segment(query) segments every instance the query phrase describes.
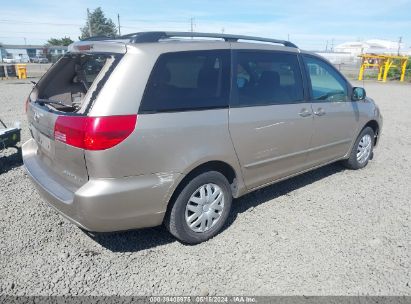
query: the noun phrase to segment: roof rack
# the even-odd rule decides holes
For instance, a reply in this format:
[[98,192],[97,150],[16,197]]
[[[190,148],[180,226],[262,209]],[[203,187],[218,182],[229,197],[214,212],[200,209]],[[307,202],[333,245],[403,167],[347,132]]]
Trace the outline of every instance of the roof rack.
[[83,38],[85,39],[80,39],[80,41],[96,41],[107,40],[116,39],[115,37],[103,36],[90,36],[92,37]]
[[139,32],[120,36],[115,39],[128,39],[132,43],[143,43],[158,42],[163,39],[173,38],[173,37],[204,38],[219,38],[224,40],[228,42],[237,42],[238,40],[255,41],[272,43],[279,44],[289,47],[298,48],[296,45],[288,41],[282,40],[249,36],[227,34],[209,33],[187,32]]

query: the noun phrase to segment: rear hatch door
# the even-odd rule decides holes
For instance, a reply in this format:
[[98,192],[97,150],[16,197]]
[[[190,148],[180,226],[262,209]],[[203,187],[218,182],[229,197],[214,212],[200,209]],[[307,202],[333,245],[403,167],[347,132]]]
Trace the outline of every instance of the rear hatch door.
[[46,73],[33,90],[28,100],[27,109],[27,114],[30,132],[37,145],[37,159],[43,170],[64,187],[74,192],[88,181],[88,176],[85,158],[85,151],[81,143],[76,141],[85,140],[82,136],[85,128],[87,116],[99,91],[121,58],[126,51],[125,45],[121,43],[99,42],[80,42],[73,44],[70,48],[70,52],[61,59]]
[[33,138],[36,142],[38,147],[37,156],[43,167],[56,178],[67,188],[74,191],[84,184],[88,179],[87,171],[84,154],[84,150],[67,144],[61,141],[55,140],[54,135],[55,124],[60,114],[50,111],[46,105],[41,105],[37,103],[31,102],[27,112],[30,131]]

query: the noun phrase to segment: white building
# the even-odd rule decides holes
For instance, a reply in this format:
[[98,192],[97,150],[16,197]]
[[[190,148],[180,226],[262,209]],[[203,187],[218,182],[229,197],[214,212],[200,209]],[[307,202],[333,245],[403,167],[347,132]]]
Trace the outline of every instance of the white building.
[[360,59],[356,56],[355,56],[348,52],[333,52],[317,51],[319,52],[315,52],[330,61],[331,63],[336,64],[351,64],[356,63]]
[[334,49],[336,52],[340,52],[349,53],[353,56],[357,56],[364,53],[381,54],[398,54],[398,48],[400,45],[400,54],[407,54],[404,43],[399,44],[398,42],[376,39],[369,39],[371,40],[352,42],[348,42],[337,45]]
[[51,46],[29,45],[2,45],[0,48],[0,62],[21,63],[29,62],[29,58],[36,57],[49,57],[49,60],[53,60],[53,58],[57,58],[63,55],[67,52],[67,47],[63,46]]

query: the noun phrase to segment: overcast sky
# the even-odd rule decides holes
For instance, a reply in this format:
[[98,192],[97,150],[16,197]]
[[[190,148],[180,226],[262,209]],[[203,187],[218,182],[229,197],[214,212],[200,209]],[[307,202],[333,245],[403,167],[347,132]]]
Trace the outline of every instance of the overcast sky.
[[316,0],[311,1],[289,0],[276,1],[256,0],[212,0],[208,1],[192,0],[176,0],[172,1],[158,0],[121,0],[116,1],[72,0],[65,1],[55,0],[14,0],[10,1],[2,1],[0,12],[0,42],[11,44],[43,44],[51,37],[68,36],[77,41],[80,34],[79,28],[86,23],[86,8],[94,9],[100,6],[108,17],[117,23],[117,12],[121,16],[122,34],[150,30],[190,31],[190,18],[194,18],[194,30],[204,32],[220,32],[261,36],[290,40],[305,49],[318,50],[325,49],[328,40],[328,47],[347,41],[365,40],[375,38],[397,41],[401,36],[407,48],[411,45],[411,0],[363,0]]

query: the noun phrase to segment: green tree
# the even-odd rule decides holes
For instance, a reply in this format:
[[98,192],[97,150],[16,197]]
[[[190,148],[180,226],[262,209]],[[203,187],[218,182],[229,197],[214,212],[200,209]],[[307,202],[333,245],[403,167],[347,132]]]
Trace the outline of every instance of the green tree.
[[67,46],[74,42],[70,37],[66,37],[66,36],[60,39],[55,38],[51,38],[47,41],[47,45],[56,46]]
[[105,17],[104,13],[100,7],[97,7],[93,12],[89,13],[88,20],[85,26],[81,28],[81,36],[78,38],[81,40],[87,38],[91,36],[100,36],[115,37],[117,33],[117,27],[111,19]]

